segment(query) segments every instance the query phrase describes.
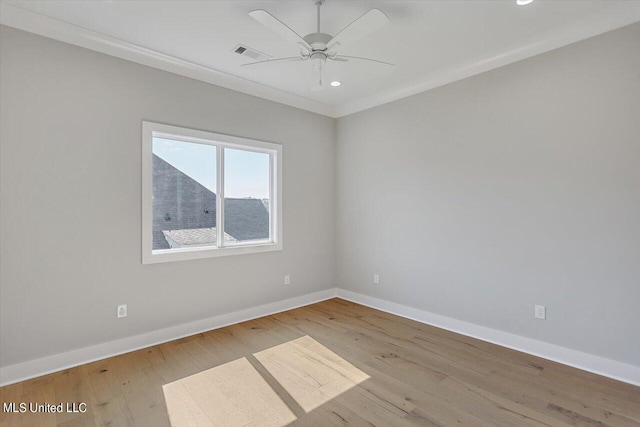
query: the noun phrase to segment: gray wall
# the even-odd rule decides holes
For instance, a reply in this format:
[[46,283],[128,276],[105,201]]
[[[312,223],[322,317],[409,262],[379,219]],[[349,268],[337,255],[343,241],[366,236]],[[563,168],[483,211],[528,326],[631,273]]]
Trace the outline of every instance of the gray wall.
[[[640,366],[640,106],[640,23],[437,89],[337,120],[337,218],[338,284],[347,289],[433,312]],[[533,319],[533,304],[547,305],[547,321]],[[380,285],[372,284],[372,274],[380,274]]]
[[[0,354],[2,366],[296,296],[335,286],[334,228],[335,122],[331,119],[19,31],[2,26],[0,36],[0,90],[1,94],[0,173]],[[284,144],[284,251],[141,266],[141,120],[153,121]],[[118,303],[128,303],[129,317],[117,321],[115,311]],[[292,285],[283,286],[283,275],[291,273]]]
[[[637,365],[640,361],[640,124],[640,25],[636,25],[336,121],[306,112],[4,27],[0,40],[0,365],[7,365],[336,286]],[[284,147],[284,251],[280,252],[141,266],[141,241],[141,120],[147,120],[282,143]],[[547,304],[548,321],[533,320],[533,304]],[[129,303],[129,318],[116,320],[115,305]],[[292,286],[282,286],[283,274],[292,274]],[[372,274],[381,274],[381,285],[372,285]]]

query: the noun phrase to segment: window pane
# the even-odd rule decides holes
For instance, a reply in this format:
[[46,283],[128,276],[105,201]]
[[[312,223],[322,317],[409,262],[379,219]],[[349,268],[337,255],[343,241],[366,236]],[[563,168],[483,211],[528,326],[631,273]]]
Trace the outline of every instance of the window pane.
[[270,239],[270,214],[269,206],[271,197],[270,192],[270,158],[269,154],[225,148],[224,163],[224,194],[225,198],[224,213],[224,226],[225,232],[238,242]]
[[153,250],[164,249],[174,249],[199,246],[216,246],[216,146],[153,137]]

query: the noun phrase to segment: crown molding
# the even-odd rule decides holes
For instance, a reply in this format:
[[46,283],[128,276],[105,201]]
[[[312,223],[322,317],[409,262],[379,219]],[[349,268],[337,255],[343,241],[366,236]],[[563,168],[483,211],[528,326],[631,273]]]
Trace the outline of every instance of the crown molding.
[[15,5],[0,1],[0,24],[113,56],[133,62],[219,86],[239,92],[298,108],[322,115],[336,118],[334,106],[321,103],[233,75],[199,64],[141,46],[69,23],[27,10]]
[[640,21],[640,2],[634,12],[630,14],[627,9],[616,10],[607,15],[601,15],[590,20],[567,26],[556,31],[550,32],[529,44],[476,62],[472,62],[462,66],[451,67],[428,75],[421,79],[399,87],[390,91],[384,92],[336,107],[336,117],[342,117],[414,95],[432,89],[479,74],[522,60],[626,26]]
[[27,10],[12,4],[0,2],[0,23],[15,28],[141,64],[223,87],[229,89],[334,118],[339,118],[404,98],[488,71],[613,30],[640,21],[640,5],[632,14],[625,8],[614,10],[607,15],[602,14],[590,20],[567,26],[549,33],[529,44],[483,60],[441,70],[395,88],[342,105],[332,106],[223,72],[215,69],[166,54],[75,25]]

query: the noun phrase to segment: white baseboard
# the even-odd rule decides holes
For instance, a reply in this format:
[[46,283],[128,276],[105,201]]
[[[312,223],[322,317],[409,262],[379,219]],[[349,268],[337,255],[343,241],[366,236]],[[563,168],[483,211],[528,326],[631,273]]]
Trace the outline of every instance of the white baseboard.
[[640,367],[578,351],[440,315],[343,289],[330,289],[267,304],[142,334],[0,368],[0,386],[6,385],[125,353],[211,330],[337,297],[389,313],[512,349],[537,356],[628,383],[640,386]]
[[205,319],[166,328],[130,337],[78,349],[0,368],[0,386],[14,383],[99,360],[159,344],[207,331],[265,316],[326,300],[335,297],[335,288],[313,293],[220,315]]
[[631,384],[640,386],[640,366],[636,366],[548,343],[455,319],[373,297],[343,289],[337,288],[336,293],[337,297],[389,313],[488,342],[550,360]]

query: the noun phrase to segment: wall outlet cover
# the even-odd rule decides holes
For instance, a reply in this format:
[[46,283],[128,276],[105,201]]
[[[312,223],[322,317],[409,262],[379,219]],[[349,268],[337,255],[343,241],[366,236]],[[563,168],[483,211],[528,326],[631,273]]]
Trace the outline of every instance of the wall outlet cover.
[[117,308],[117,318],[127,317],[127,304],[122,304],[124,305],[118,305]]

